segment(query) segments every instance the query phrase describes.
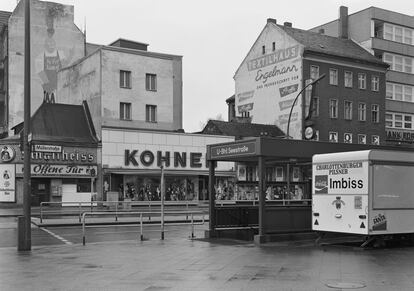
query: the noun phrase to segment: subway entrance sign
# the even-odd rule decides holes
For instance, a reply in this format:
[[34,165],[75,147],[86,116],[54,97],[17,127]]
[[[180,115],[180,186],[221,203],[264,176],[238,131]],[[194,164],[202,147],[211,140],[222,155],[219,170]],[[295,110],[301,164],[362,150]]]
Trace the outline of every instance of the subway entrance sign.
[[219,158],[237,157],[250,156],[257,154],[256,149],[256,142],[254,141],[250,141],[248,142],[234,143],[230,144],[216,145],[210,147],[210,156],[212,159]]

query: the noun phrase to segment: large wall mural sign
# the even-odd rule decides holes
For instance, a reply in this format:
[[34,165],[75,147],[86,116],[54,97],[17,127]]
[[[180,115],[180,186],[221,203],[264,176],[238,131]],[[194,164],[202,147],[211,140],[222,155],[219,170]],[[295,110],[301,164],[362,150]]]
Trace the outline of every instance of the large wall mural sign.
[[[33,114],[44,101],[49,102],[58,102],[59,98],[56,93],[57,89],[57,72],[61,69],[71,64],[84,56],[84,35],[74,23],[74,7],[71,5],[65,5],[57,3],[32,0],[31,14],[31,54],[32,58],[31,89],[31,113]],[[23,121],[24,79],[24,38],[20,36],[24,33],[24,10],[21,0],[10,18],[9,27],[9,109],[9,129]]]
[[[283,30],[268,25],[263,31],[249,53],[244,62],[236,73],[235,77],[236,87],[236,106],[238,113],[249,112],[253,123],[273,124],[276,125],[286,132],[289,113],[295,99],[302,86],[302,55],[303,48],[298,42],[287,36]],[[290,122],[290,135],[295,138],[302,138],[302,102],[300,97],[294,106]]]

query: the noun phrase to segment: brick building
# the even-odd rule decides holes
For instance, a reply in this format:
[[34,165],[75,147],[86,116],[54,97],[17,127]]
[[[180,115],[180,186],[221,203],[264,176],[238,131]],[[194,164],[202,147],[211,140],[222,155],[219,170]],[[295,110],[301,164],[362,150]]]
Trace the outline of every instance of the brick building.
[[413,67],[414,57],[414,17],[412,16],[375,7],[371,7],[348,15],[348,8],[342,6],[340,9],[340,18],[316,27],[310,30],[316,32],[323,28],[326,35],[335,36],[340,36],[340,27],[346,36],[354,40],[372,54],[390,65],[389,70],[386,74],[385,119],[386,141],[390,144],[405,144],[414,142],[414,71]]
[[379,144],[385,140],[385,75],[388,65],[370,54],[356,43],[344,36],[340,37],[327,36],[321,31],[317,33],[293,28],[291,23],[287,22],[283,25],[278,25],[275,19],[268,19],[267,23],[249,52],[235,74],[235,100],[236,116],[250,117],[253,123],[275,124],[286,132],[291,108],[295,99],[305,86],[322,75],[326,76],[315,85],[307,87],[294,105],[289,126],[289,135],[297,139],[316,139],[324,141]]

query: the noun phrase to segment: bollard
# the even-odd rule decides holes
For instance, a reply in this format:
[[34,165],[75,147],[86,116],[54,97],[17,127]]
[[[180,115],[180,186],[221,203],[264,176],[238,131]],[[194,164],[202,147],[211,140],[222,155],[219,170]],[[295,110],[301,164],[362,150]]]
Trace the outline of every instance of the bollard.
[[191,213],[191,239],[194,239],[195,238],[194,233],[194,226],[193,213]]
[[83,222],[82,227],[83,237],[82,241],[84,247],[86,243],[85,225],[86,219],[86,212],[83,216]]
[[142,213],[140,213],[140,240],[143,241],[144,241],[143,230],[143,224]]
[[118,206],[119,202],[117,201],[115,204],[115,220],[117,223],[118,219]]
[[79,223],[81,223],[82,210],[81,207],[81,202],[79,202]]
[[186,213],[187,211],[186,216],[186,223],[188,220],[188,199],[186,202]]
[[42,223],[43,219],[42,206],[43,202],[41,202],[40,205],[40,223]]

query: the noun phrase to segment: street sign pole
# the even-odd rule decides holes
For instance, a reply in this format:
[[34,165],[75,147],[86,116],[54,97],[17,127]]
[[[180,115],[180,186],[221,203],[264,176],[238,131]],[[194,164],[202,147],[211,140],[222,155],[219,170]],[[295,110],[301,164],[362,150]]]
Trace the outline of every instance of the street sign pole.
[[24,48],[25,46],[24,55],[24,123],[23,140],[24,162],[23,185],[23,217],[19,217],[18,224],[18,251],[31,251],[31,165],[30,161],[31,155],[31,151],[29,141],[31,108],[30,99],[31,84],[30,81],[31,72],[30,59],[31,54],[30,49],[30,0],[25,0],[25,33]]

